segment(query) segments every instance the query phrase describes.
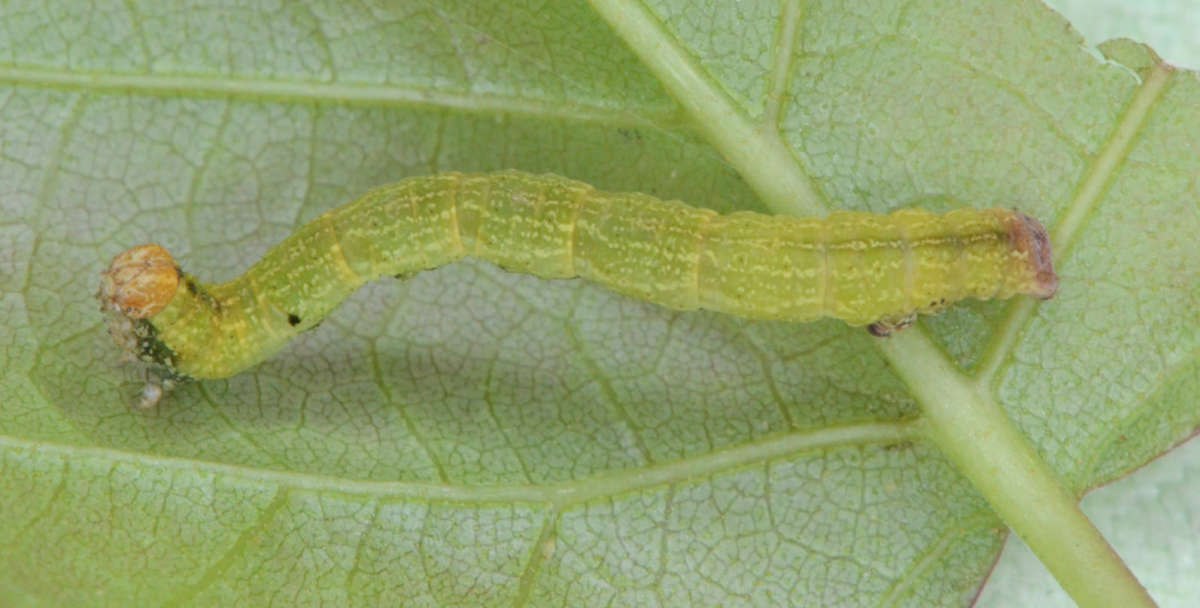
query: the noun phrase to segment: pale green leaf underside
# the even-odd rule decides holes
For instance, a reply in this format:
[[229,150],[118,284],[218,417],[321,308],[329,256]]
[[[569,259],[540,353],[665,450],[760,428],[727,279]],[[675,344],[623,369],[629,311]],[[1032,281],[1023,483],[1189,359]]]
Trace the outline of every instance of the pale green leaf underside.
[[[0,491],[1,603],[340,603],[677,605],[681,603],[961,604],[974,594],[1003,540],[1002,525],[976,493],[907,422],[919,412],[862,333],[831,322],[800,326],[741,322],[711,313],[673,314],[578,283],[550,283],[466,262],[399,283],[374,283],[282,355],[246,375],[186,387],[152,415],[128,409],[140,380],[118,366],[93,299],[97,272],[116,251],[147,240],[162,242],[205,281],[229,279],[302,222],[377,185],[415,174],[507,168],[556,172],[609,189],[640,191],[724,210],[767,208],[590,8],[577,3],[416,3],[390,9],[316,0],[274,7],[181,9],[140,3],[0,7],[0,308]],[[848,10],[841,4],[680,3],[649,4],[669,35],[663,42],[686,50],[751,123],[778,134],[815,190],[817,207],[881,210],[916,203],[1016,206],[1055,225],[1065,247],[1062,294],[1048,305],[966,305],[925,325],[946,349],[997,396],[1070,488],[1081,490],[1125,474],[1196,427],[1199,197],[1197,79],[1178,71],[1150,89],[1145,74],[1089,54],[1061,19],[1038,5],[1004,2],[969,10],[921,2]]]

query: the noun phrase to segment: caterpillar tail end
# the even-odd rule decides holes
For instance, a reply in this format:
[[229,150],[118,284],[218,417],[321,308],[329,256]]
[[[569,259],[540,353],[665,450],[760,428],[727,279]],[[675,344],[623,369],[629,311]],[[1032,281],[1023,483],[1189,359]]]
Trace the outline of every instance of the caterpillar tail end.
[[[1001,210],[1011,249],[1017,254],[1011,275],[1011,282],[1000,290],[1007,294],[1025,294],[1044,300],[1052,298],[1058,290],[1059,278],[1054,268],[1052,247],[1048,232],[1038,220],[1019,212]],[[913,313],[884,318],[868,325],[868,332],[877,337],[885,338],[912,325],[918,316]]]
[[122,351],[122,361],[141,361],[147,363],[145,371],[146,383],[137,402],[137,407],[144,409],[152,408],[184,378],[175,373],[172,366],[172,353],[157,339],[157,330],[149,319],[167,307],[178,289],[182,272],[170,254],[162,246],[150,244],[138,246],[118,254],[102,274],[97,296],[107,320],[108,330],[114,341]]
[[1027,294],[1045,300],[1052,298],[1058,290],[1059,280],[1054,268],[1051,242],[1047,231],[1043,225],[1035,219],[1022,213],[1015,212],[1015,221],[1010,223],[1009,230],[1014,249],[1025,254],[1029,270],[1032,274],[1032,282]]

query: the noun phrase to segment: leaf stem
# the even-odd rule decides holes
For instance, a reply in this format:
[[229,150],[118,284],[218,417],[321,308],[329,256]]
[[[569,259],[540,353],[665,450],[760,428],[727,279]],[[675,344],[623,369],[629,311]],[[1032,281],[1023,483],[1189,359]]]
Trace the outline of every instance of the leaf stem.
[[764,130],[747,118],[742,108],[737,105],[685,49],[681,48],[660,22],[641,2],[626,0],[590,0],[591,5],[632,49],[694,121],[706,138],[719,150],[775,212],[796,215],[822,215],[828,211],[812,182],[804,171],[797,170],[799,162],[775,130]]
[[[1154,606],[1153,600],[1079,508],[1077,498],[1065,490],[996,401],[965,376],[917,327],[878,342],[884,357],[905,382],[923,408],[925,435],[952,460],[1014,531],[1024,539],[1079,606]],[[639,0],[590,0],[591,4],[683,107],[707,138],[746,179],[772,211],[810,216],[826,211],[817,189],[776,130],[758,128],[654,15]]]
[[925,415],[927,435],[987,499],[993,508],[1028,545],[1077,604],[1086,607],[1113,606],[1130,607],[1155,605],[1145,589],[1079,508],[1077,498],[1065,489],[993,398],[968,380],[923,332],[909,330],[880,341],[880,350],[920,403]]

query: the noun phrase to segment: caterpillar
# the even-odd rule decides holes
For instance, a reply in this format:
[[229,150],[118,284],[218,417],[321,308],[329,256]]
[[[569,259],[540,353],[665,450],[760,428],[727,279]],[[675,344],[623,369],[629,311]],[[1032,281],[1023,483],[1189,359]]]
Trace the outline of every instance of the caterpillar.
[[149,408],[181,380],[229,377],[273,355],[298,334],[312,328],[363,283],[383,276],[405,277],[471,256],[507,269],[548,279],[583,278],[623,294],[675,310],[707,309],[745,318],[804,322],[831,316],[883,337],[910,324],[919,313],[933,314],[964,298],[1007,298],[1021,293],[1050,299],[1058,286],[1047,232],[1035,219],[1007,209],[958,209],[942,215],[909,208],[886,215],[839,211],[825,218],[798,218],[739,212],[727,215],[638,193],[609,193],[561,176],[506,171],[486,174],[443,174],[410,178],[372,190],[354,202],[322,214],[277,245],[243,275],[223,284],[204,284],[182,271],[168,252],[158,245],[143,245],[118,254],[103,273],[98,294],[111,336],[128,357],[147,363],[147,383],[139,404]]

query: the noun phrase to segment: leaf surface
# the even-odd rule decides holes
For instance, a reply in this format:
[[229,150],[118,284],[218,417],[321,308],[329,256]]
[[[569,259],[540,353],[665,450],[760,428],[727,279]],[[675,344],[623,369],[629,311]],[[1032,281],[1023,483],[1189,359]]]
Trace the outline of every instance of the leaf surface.
[[1015,206],[1046,221],[1056,236],[1063,288],[1051,302],[985,302],[960,307],[922,325],[982,389],[998,399],[1069,488],[1080,493],[1131,471],[1191,434],[1197,425],[1200,195],[1200,84],[1190,71],[1159,72],[1149,51],[1130,42],[1106,46],[1110,61],[1089,52],[1063,19],[1037,3],[704,3],[650,2],[665,45],[685,53],[738,113],[698,125],[685,98],[668,91],[586,3],[405,2],[370,5],[312,0],[267,6],[44,3],[0,8],[0,174],[6,187],[0,199],[0,513],[0,601],[39,604],[347,604],[488,605],[873,604],[962,605],[975,595],[1007,535],[1003,524],[952,463],[919,436],[920,410],[863,332],[830,322],[802,325],[745,322],[710,313],[671,313],[577,282],[546,282],[471,261],[362,290],[320,327],[248,374],[185,386],[153,413],[128,408],[142,380],[117,360],[93,298],[99,270],[124,247],[154,240],[172,249],[188,271],[213,282],[234,277],[300,224],[380,183],[442,170],[552,171],[614,190],[635,190],[727,211],[779,209],[780,203],[724,160],[733,150],[715,136],[748,123],[789,152],[789,168],[814,186],[798,208],[886,210],[902,206]]

